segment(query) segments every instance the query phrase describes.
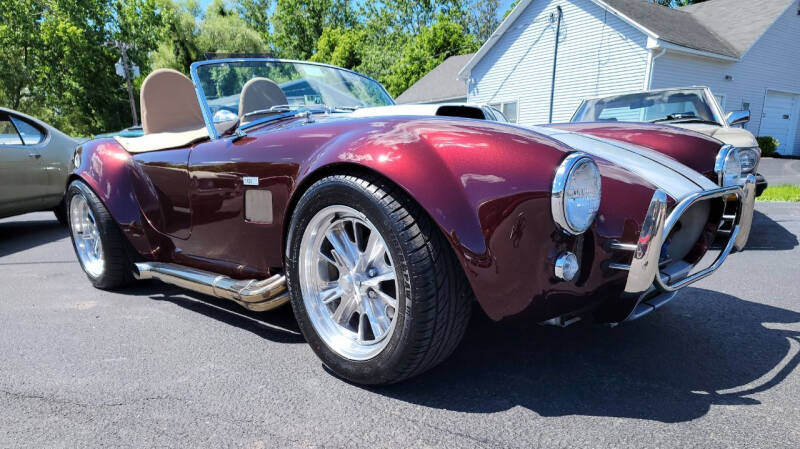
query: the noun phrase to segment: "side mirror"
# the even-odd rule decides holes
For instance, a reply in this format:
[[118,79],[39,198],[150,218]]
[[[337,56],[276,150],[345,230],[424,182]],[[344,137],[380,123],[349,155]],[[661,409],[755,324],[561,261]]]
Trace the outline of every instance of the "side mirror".
[[750,121],[751,114],[749,110],[740,111],[728,112],[726,117],[727,123],[728,121],[729,126],[733,126],[742,125]]

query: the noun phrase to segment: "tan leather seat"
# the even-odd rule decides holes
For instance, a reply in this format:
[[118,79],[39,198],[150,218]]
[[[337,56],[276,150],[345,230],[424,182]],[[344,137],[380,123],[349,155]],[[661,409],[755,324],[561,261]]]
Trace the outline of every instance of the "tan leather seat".
[[145,135],[166,132],[181,132],[205,128],[205,124],[195,91],[194,86],[190,79],[181,73],[171,69],[159,69],[149,74],[142,84],[140,98],[142,113],[142,124]]
[[146,152],[186,146],[209,137],[193,85],[189,78],[177,71],[170,69],[158,69],[147,76],[142,85],[140,96],[142,123],[145,136],[134,138],[125,138],[117,136],[115,138],[126,150],[132,153]]
[[200,129],[206,126],[191,80],[182,73],[171,69],[158,69],[146,77],[143,83],[140,97],[142,106],[142,126],[145,134],[153,134],[167,132],[180,132]]
[[239,116],[242,122],[246,122],[256,117],[245,117],[246,114],[257,111],[267,110],[274,106],[285,105],[288,103],[286,96],[278,85],[271,80],[261,77],[257,77],[251,79],[243,86],[239,103]]

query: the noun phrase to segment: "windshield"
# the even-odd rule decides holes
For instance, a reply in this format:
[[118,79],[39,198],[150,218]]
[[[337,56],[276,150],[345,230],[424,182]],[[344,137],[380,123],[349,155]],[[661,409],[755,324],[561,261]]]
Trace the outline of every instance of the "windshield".
[[705,99],[705,91],[701,89],[686,89],[657,92],[641,93],[607,97],[600,99],[586,100],[579,108],[572,120],[574,122],[604,121],[653,122],[667,123],[672,122],[709,122],[720,123]]
[[303,110],[334,112],[351,110],[364,107],[393,105],[393,100],[379,83],[369,78],[347,70],[317,64],[260,59],[195,63],[192,75],[194,83],[201,89],[202,100],[208,105],[210,116],[216,124],[238,120],[245,122],[290,111]]

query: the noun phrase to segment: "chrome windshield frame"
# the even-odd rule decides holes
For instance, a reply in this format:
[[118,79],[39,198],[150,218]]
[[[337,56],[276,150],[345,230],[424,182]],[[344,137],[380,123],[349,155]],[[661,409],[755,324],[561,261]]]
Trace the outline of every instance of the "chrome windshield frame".
[[[251,62],[276,63],[287,63],[319,66],[344,71],[361,77],[377,84],[385,94],[392,105],[395,104],[394,99],[380,82],[364,74],[348,69],[328,64],[313,62],[295,60],[274,58],[222,58],[193,62],[190,67],[190,75],[201,110],[205,122],[206,128],[212,141],[221,138],[214,124],[211,110],[199,81],[198,68],[207,65],[227,64]],[[271,117],[271,119],[286,117],[284,115]]]

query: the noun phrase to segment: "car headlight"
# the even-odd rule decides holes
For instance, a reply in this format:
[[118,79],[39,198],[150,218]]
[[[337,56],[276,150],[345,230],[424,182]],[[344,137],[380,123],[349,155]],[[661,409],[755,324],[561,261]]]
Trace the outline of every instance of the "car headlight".
[[723,187],[739,185],[742,174],[742,167],[739,158],[737,149],[730,145],[724,145],[720,150],[716,158],[715,165],[715,171],[718,177],[718,183]]
[[752,173],[757,166],[760,159],[760,151],[758,147],[747,147],[743,148],[739,147],[738,150],[739,160],[741,165],[742,173],[747,174]]
[[587,155],[583,153],[572,153],[566,157],[556,172],[551,193],[551,209],[555,223],[565,232],[575,235],[585,232],[591,225],[599,208],[601,197],[601,177],[596,163]]

